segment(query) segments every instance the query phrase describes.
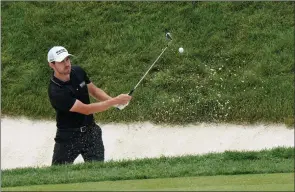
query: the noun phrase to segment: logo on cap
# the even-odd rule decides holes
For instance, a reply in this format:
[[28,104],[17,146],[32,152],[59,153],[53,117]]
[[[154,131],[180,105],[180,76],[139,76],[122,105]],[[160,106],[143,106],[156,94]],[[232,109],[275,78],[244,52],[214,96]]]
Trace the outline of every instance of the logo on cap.
[[68,52],[64,49],[61,49],[55,52],[57,53],[55,54],[59,55],[64,52]]

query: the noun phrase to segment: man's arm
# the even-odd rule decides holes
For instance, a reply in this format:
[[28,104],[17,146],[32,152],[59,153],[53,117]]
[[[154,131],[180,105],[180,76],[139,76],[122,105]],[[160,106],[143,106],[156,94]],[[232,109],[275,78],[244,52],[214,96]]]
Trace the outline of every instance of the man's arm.
[[92,83],[87,84],[88,91],[90,95],[98,101],[105,101],[113,98],[107,94],[101,89],[97,87],[91,82]]
[[70,110],[71,112],[75,112],[87,115],[92,114],[97,112],[101,112],[106,110],[111,107],[115,105],[124,105],[130,101],[131,98],[132,97],[127,94],[122,94],[118,96],[107,100],[105,101],[95,103],[87,104],[82,103],[82,102],[77,99],[76,100],[74,104],[71,108]]

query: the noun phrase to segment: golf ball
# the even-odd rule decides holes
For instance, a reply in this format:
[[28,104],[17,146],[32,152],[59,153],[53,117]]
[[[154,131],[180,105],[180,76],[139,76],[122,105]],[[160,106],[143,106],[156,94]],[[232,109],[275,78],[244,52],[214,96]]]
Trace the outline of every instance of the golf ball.
[[179,53],[183,53],[184,51],[184,50],[181,46],[179,49]]

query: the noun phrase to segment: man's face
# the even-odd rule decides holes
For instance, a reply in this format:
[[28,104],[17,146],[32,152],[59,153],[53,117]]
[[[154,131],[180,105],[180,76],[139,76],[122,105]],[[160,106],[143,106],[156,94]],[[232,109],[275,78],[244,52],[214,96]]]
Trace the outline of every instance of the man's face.
[[71,64],[69,56],[67,57],[62,61],[60,62],[55,62],[53,65],[53,67],[57,72],[61,74],[66,75],[70,74],[71,70]]

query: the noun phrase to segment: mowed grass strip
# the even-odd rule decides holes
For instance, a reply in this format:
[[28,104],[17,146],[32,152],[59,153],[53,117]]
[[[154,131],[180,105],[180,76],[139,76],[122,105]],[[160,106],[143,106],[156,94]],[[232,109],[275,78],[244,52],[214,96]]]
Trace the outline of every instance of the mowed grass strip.
[[294,172],[294,147],[284,148],[280,147],[269,150],[241,152],[229,151],[222,153],[214,153],[203,155],[175,157],[166,157],[147,159],[129,160],[100,163],[88,163],[72,165],[56,166],[41,168],[28,168],[8,170],[2,170],[2,187],[25,186],[31,185],[54,184],[62,184],[86,182],[108,181],[121,180],[146,179],[176,177],[199,176],[228,175],[268,173],[289,173]]
[[104,191],[111,190],[109,191],[144,190],[144,191],[151,190],[164,190],[168,191],[179,190],[212,190],[241,191],[247,191],[251,190],[256,191],[294,191],[294,173],[276,173],[272,174],[258,174],[236,175],[201,176],[197,177],[190,177],[168,178],[154,179],[134,180],[114,181],[92,182],[65,184],[34,185],[28,186],[5,188],[1,189],[4,191],[62,191],[66,190],[73,191],[97,191],[99,190]]

